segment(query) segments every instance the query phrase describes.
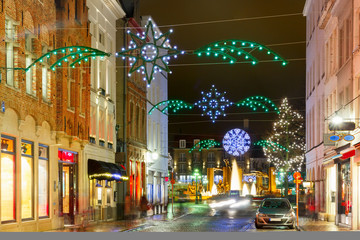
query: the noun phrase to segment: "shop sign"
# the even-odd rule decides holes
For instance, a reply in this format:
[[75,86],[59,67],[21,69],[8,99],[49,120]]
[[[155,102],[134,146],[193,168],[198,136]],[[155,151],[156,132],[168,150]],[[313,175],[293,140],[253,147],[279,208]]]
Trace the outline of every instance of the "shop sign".
[[169,181],[169,177],[165,177],[164,179],[166,183],[167,182]]
[[70,152],[64,151],[59,150],[58,153],[58,157],[60,161],[70,162],[74,162],[74,153]]

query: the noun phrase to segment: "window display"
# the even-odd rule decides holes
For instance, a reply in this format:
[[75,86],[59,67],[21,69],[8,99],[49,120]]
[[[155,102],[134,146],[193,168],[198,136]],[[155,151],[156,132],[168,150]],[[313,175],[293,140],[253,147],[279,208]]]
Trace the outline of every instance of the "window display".
[[15,150],[14,148],[15,144],[15,140],[2,135],[1,144],[1,222],[8,221],[13,221],[16,219],[15,196]]
[[341,187],[340,204],[341,205],[339,211],[340,214],[345,214],[347,217],[352,211],[352,202],[351,185],[350,166],[350,162],[341,165],[340,179],[341,181]]
[[48,178],[48,171],[49,167],[48,165],[49,161],[48,156],[48,146],[42,145],[40,143],[39,148],[39,174],[38,172],[39,180],[39,188],[38,192],[39,196],[38,201],[38,205],[39,217],[48,217],[49,215],[49,203],[48,205],[49,200],[48,193],[49,195]]
[[30,142],[22,140],[21,149],[22,154],[21,159],[21,219],[33,219],[33,144]]

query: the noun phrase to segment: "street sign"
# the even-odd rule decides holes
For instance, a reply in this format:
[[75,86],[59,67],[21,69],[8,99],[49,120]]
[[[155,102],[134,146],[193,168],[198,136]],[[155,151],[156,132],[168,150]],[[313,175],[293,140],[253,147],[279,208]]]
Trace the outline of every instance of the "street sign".
[[299,179],[294,179],[294,183],[297,184],[301,184],[303,182],[303,178],[301,177],[297,178]]
[[171,182],[171,184],[175,184],[175,180],[173,179],[169,182]]
[[293,175],[294,179],[297,179],[301,177],[301,173],[299,172],[295,172]]

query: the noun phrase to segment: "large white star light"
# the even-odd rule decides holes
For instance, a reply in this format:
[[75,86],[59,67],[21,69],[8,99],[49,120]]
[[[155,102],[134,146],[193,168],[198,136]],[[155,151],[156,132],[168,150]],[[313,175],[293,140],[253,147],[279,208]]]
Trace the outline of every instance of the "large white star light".
[[217,91],[217,90],[213,84],[212,87],[208,93],[201,92],[202,96],[203,94],[202,100],[198,101],[195,105],[202,109],[203,113],[202,116],[204,116],[204,114],[208,115],[212,121],[214,123],[217,118],[217,117],[221,115],[226,116],[225,112],[224,112],[226,107],[228,107],[234,103],[230,102],[228,101],[230,100],[225,99],[224,94],[225,96],[226,92],[221,93]]
[[241,129],[236,128],[231,130],[226,133],[223,139],[223,146],[226,152],[234,156],[238,156],[242,155],[248,151],[250,147],[251,143],[251,141],[250,137],[248,133]]
[[172,32],[172,30],[164,34],[161,34],[154,30],[153,24],[150,20],[146,26],[146,31],[140,37],[140,33],[135,35],[128,29],[128,33],[131,37],[130,45],[128,50],[122,49],[122,51],[115,54],[118,56],[129,57],[132,62],[130,63],[131,67],[129,71],[129,77],[135,71],[141,72],[145,75],[143,80],[148,82],[148,87],[153,79],[154,81],[154,74],[162,70],[171,73],[171,72],[167,65],[168,65],[171,56],[177,57],[178,54],[184,54],[184,51],[180,51],[176,49],[176,46],[172,49],[169,43],[169,36]]

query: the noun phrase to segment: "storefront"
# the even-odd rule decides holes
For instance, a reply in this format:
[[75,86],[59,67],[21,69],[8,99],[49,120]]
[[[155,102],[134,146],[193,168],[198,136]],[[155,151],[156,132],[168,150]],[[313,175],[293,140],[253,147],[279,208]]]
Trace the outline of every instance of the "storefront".
[[124,166],[106,162],[89,159],[88,162],[88,173],[90,184],[90,191],[89,195],[90,199],[90,206],[93,210],[94,216],[94,220],[104,220],[102,221],[112,220],[116,219],[116,213],[117,189],[117,185],[129,179],[126,175],[126,171]]
[[53,223],[57,224],[53,214],[55,207],[50,204],[54,197],[50,188],[50,182],[56,179],[56,174],[50,171],[51,163],[50,159],[56,161],[54,148],[49,146],[54,145],[51,135],[50,127],[48,123],[44,122],[36,128],[35,121],[32,117],[28,116],[24,120],[20,120],[15,112],[9,108],[5,114],[4,118],[0,119],[0,140],[1,144],[0,163],[0,221],[0,231],[45,231],[53,228]]
[[331,165],[333,166],[330,166],[325,169],[326,175],[326,190],[325,188],[326,194],[326,219],[329,221],[333,222],[335,221],[336,209],[336,202],[337,182],[337,169],[335,165]]
[[344,224],[349,226],[350,227],[351,226],[352,204],[352,194],[351,183],[351,179],[350,158],[338,163],[338,217],[338,221],[340,224]]
[[75,224],[75,214],[79,212],[78,185],[78,153],[68,150],[62,149],[58,149],[58,159],[59,183],[60,187],[58,192],[59,194],[59,215],[64,218],[64,225],[71,225]]

